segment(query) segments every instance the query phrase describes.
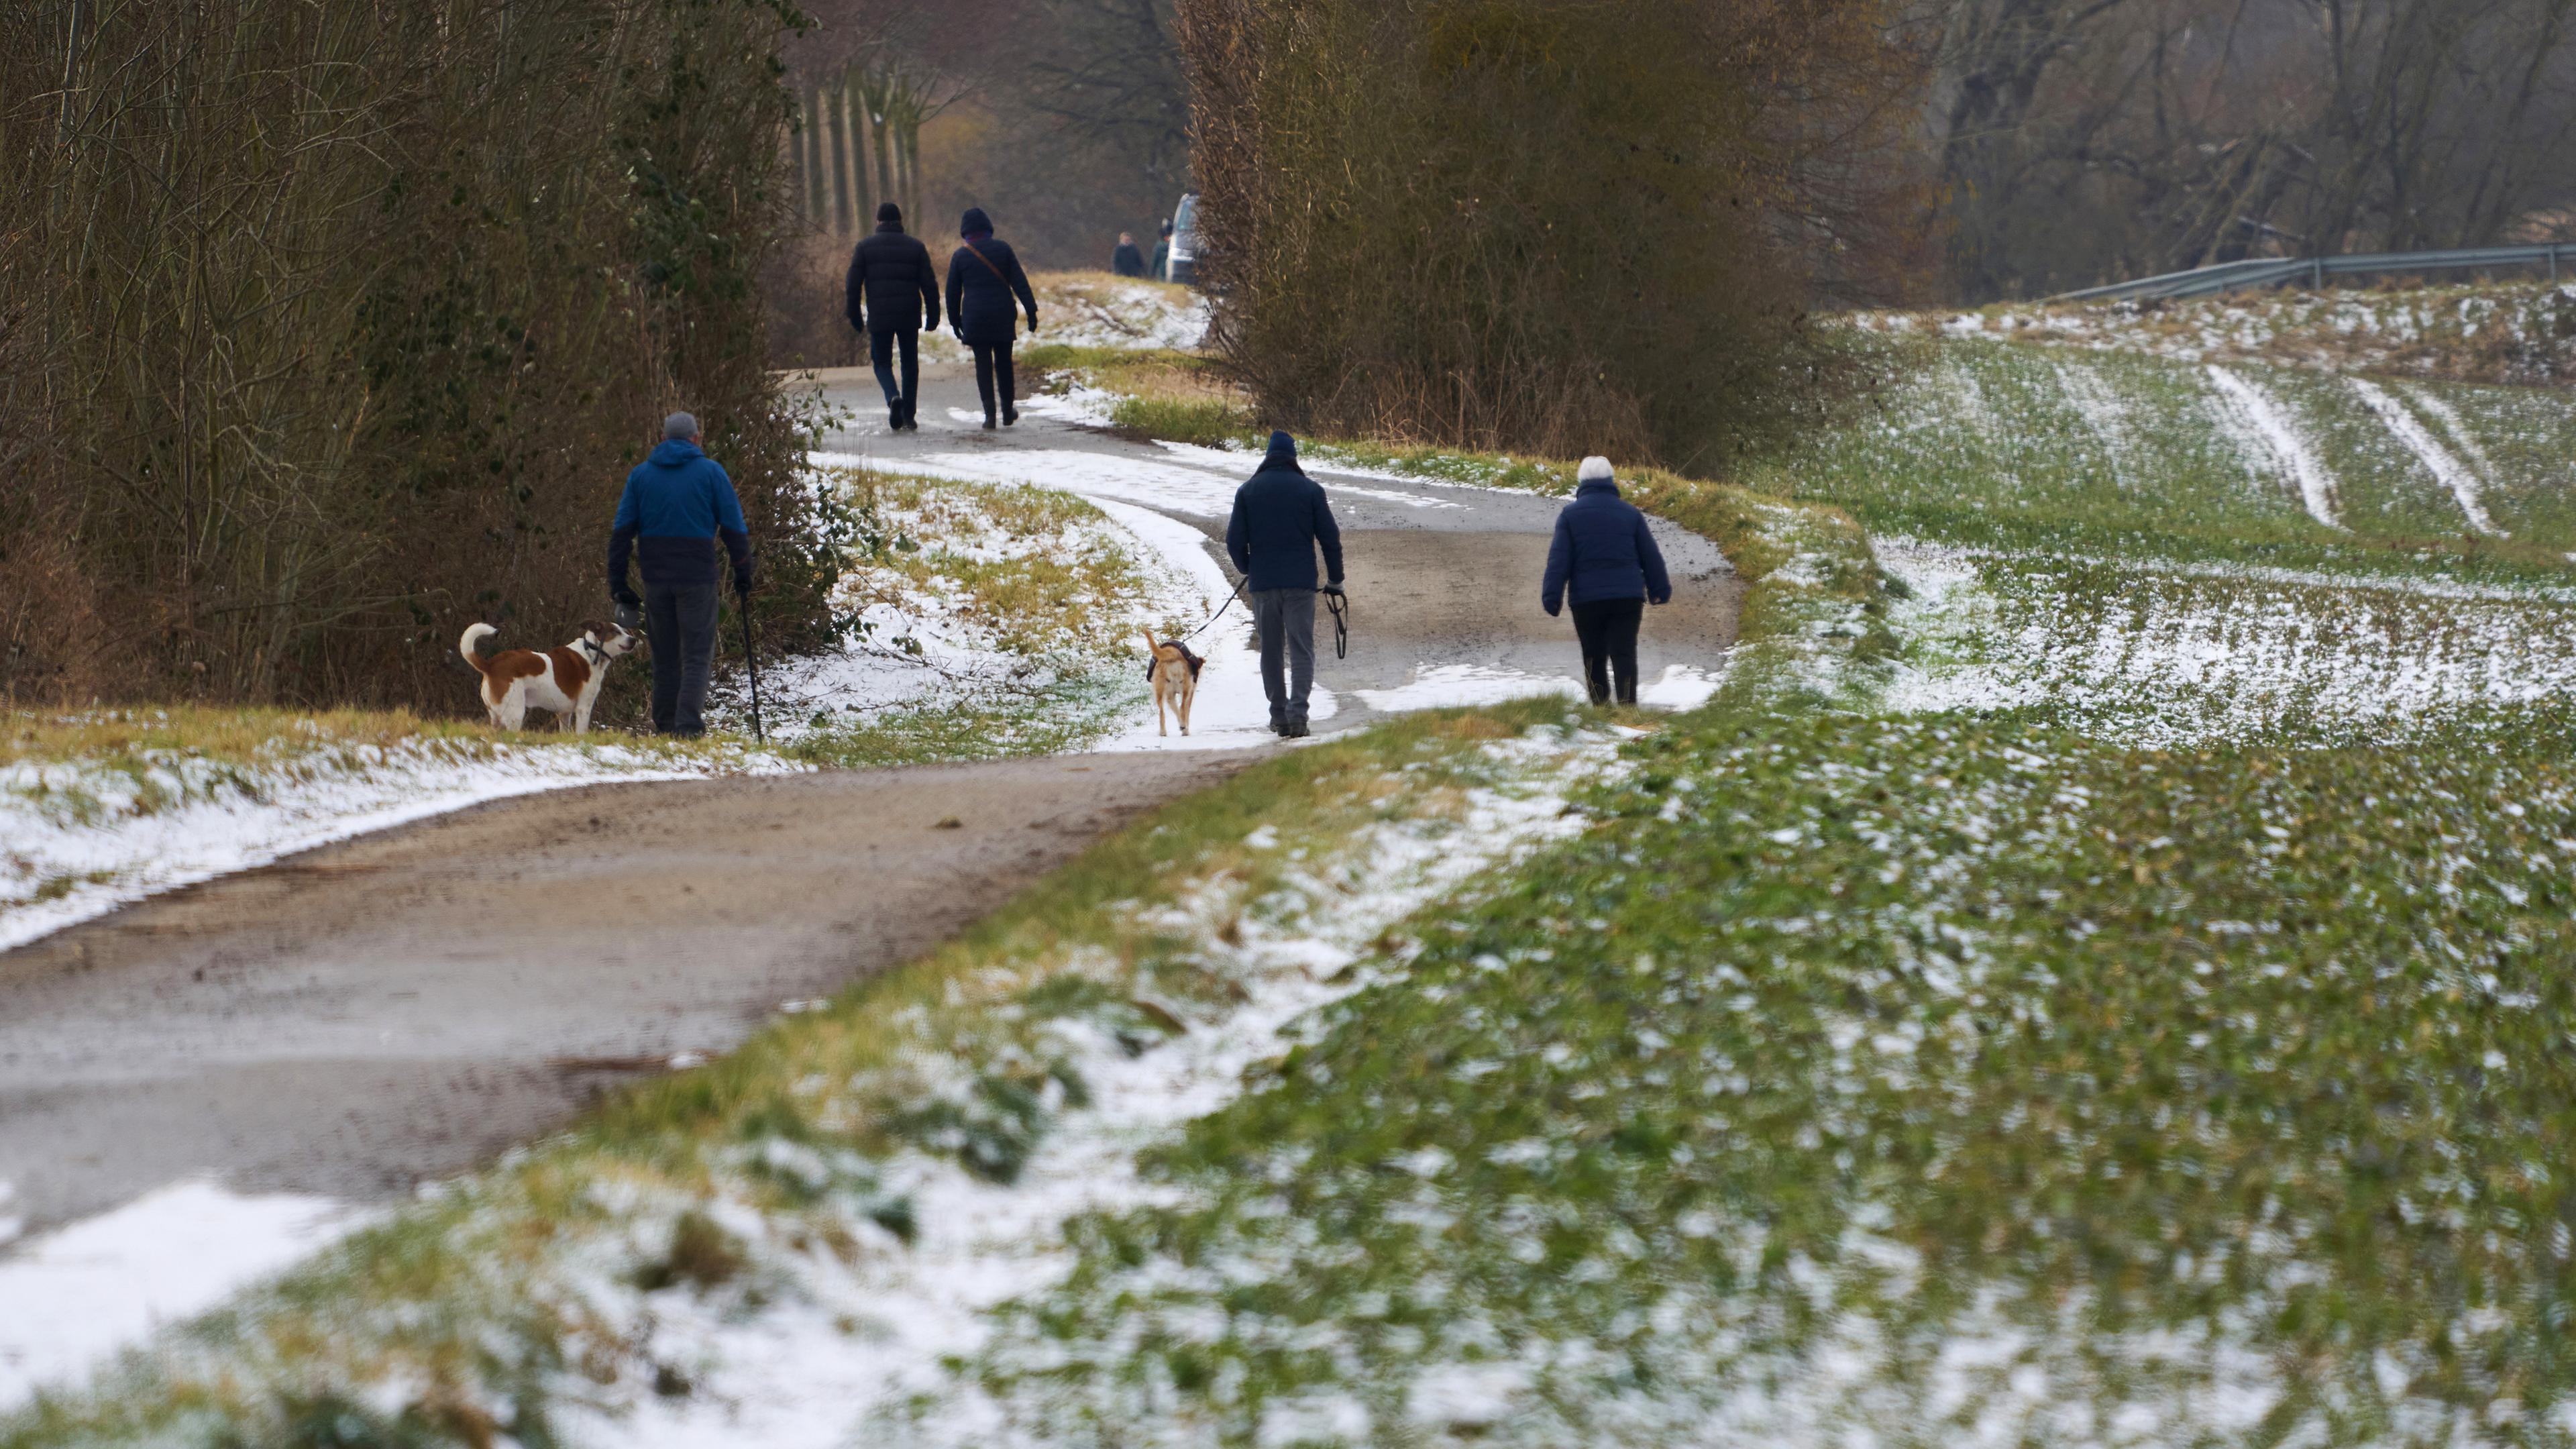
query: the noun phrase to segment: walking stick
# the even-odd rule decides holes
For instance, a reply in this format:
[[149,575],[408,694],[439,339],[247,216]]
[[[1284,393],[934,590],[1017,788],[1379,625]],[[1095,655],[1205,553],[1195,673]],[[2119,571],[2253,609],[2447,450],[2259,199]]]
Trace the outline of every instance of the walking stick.
[[751,618],[750,597],[747,591],[738,591],[747,668],[750,676],[756,742],[765,744],[765,731],[762,720],[759,679]]

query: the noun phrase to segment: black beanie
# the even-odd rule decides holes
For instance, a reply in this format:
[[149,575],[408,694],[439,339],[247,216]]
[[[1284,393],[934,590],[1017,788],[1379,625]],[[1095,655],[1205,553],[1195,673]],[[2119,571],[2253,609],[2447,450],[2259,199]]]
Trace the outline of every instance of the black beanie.
[[876,220],[882,224],[900,224],[903,218],[900,206],[890,200],[880,204],[876,211]]

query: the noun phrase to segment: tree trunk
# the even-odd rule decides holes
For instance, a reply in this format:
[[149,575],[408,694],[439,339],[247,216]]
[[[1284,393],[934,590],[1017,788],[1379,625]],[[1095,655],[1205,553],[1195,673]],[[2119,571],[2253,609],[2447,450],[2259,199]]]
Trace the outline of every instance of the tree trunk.
[[828,126],[831,138],[835,233],[846,237],[852,231],[852,202],[848,151],[843,123],[848,104],[849,87],[845,84],[830,91],[830,121]]

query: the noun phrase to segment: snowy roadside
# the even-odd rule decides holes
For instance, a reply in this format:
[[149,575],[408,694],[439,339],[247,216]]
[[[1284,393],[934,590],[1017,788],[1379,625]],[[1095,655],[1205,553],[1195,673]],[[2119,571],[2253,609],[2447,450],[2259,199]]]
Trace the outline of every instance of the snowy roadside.
[[[862,997],[793,1018],[756,1058],[757,1087],[732,1062],[708,1068],[728,1101],[746,1086],[777,1103],[731,1125],[627,1113],[623,1133],[647,1132],[652,1153],[567,1139],[450,1185],[198,1323],[161,1333],[98,1380],[95,1395],[58,1396],[71,1363],[205,1305],[175,1293],[139,1297],[82,1259],[86,1240],[130,1237],[132,1222],[94,1221],[28,1244],[0,1273],[0,1294],[41,1288],[67,1326],[2,1388],[56,1387],[11,1428],[124,1443],[185,1424],[234,1423],[252,1439],[320,1393],[363,1427],[421,1420],[564,1443],[830,1445],[966,1388],[948,1366],[987,1340],[991,1306],[1044,1288],[1073,1262],[1062,1233],[1068,1216],[1157,1198],[1137,1155],[1247,1090],[1247,1068],[1286,1049],[1291,1022],[1404,967],[1391,927],[1495,869],[1593,826],[1569,801],[1624,769],[1618,749],[1632,734],[1541,724],[1512,735],[1475,721],[1338,741],[1132,838],[1127,865],[1038,910],[1047,926],[951,949]],[[223,1260],[259,1275],[353,1222],[306,1201],[218,1203],[237,1229]],[[461,1359],[440,1346],[451,1331],[477,1347]]]
[[718,745],[687,753],[617,744],[520,745],[450,737],[428,738],[388,746],[280,736],[255,760],[234,763],[175,750],[154,750],[117,760],[19,761],[0,769],[0,950],[12,948],[144,897],[265,864],[298,852],[499,799],[585,785],[785,771],[805,768],[770,754]]

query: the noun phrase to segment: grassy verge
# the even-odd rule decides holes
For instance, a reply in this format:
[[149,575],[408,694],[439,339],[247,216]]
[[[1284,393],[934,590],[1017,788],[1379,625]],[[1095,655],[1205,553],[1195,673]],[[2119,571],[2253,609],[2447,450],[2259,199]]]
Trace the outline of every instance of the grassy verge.
[[1632,1444],[1785,1440],[1898,1444],[2563,1443],[2576,1362],[2566,1351],[2576,1081],[2560,1043],[2576,1025],[2568,863],[2576,800],[2563,734],[2448,752],[2125,751],[2027,724],[1717,710],[1665,729],[1593,807],[1615,820],[1432,932],[1406,975],[1330,1008],[1251,1093],[1154,1158],[1175,1200],[1077,1223],[1080,1263],[1061,1287],[1024,1298],[942,1407],[981,1401],[1035,1443]]
[[[1440,895],[1451,840],[1476,841],[1484,802],[1549,788],[1550,773],[1605,753],[1566,734],[1564,706],[1549,701],[1475,716],[1421,716],[1271,760],[1127,829],[928,959],[851,989],[825,1010],[785,1019],[726,1060],[633,1092],[575,1129],[369,1229],[287,1279],[125,1361],[88,1390],[49,1398],[0,1425],[0,1445],[166,1442],[276,1446],[552,1443],[583,1416],[647,1414],[690,1398],[714,1367],[673,1336],[673,1323],[736,1323],[775,1313],[827,1323],[823,1338],[865,1363],[867,1274],[901,1260],[926,1227],[917,1195],[948,1181],[1005,1190],[1089,1098],[1099,1073],[1211,1030],[1265,988],[1260,973],[1301,981],[1332,966],[1297,942],[1353,926],[1401,880]],[[1347,981],[1400,965],[1408,940],[1396,932],[1353,940],[1334,960]]]

